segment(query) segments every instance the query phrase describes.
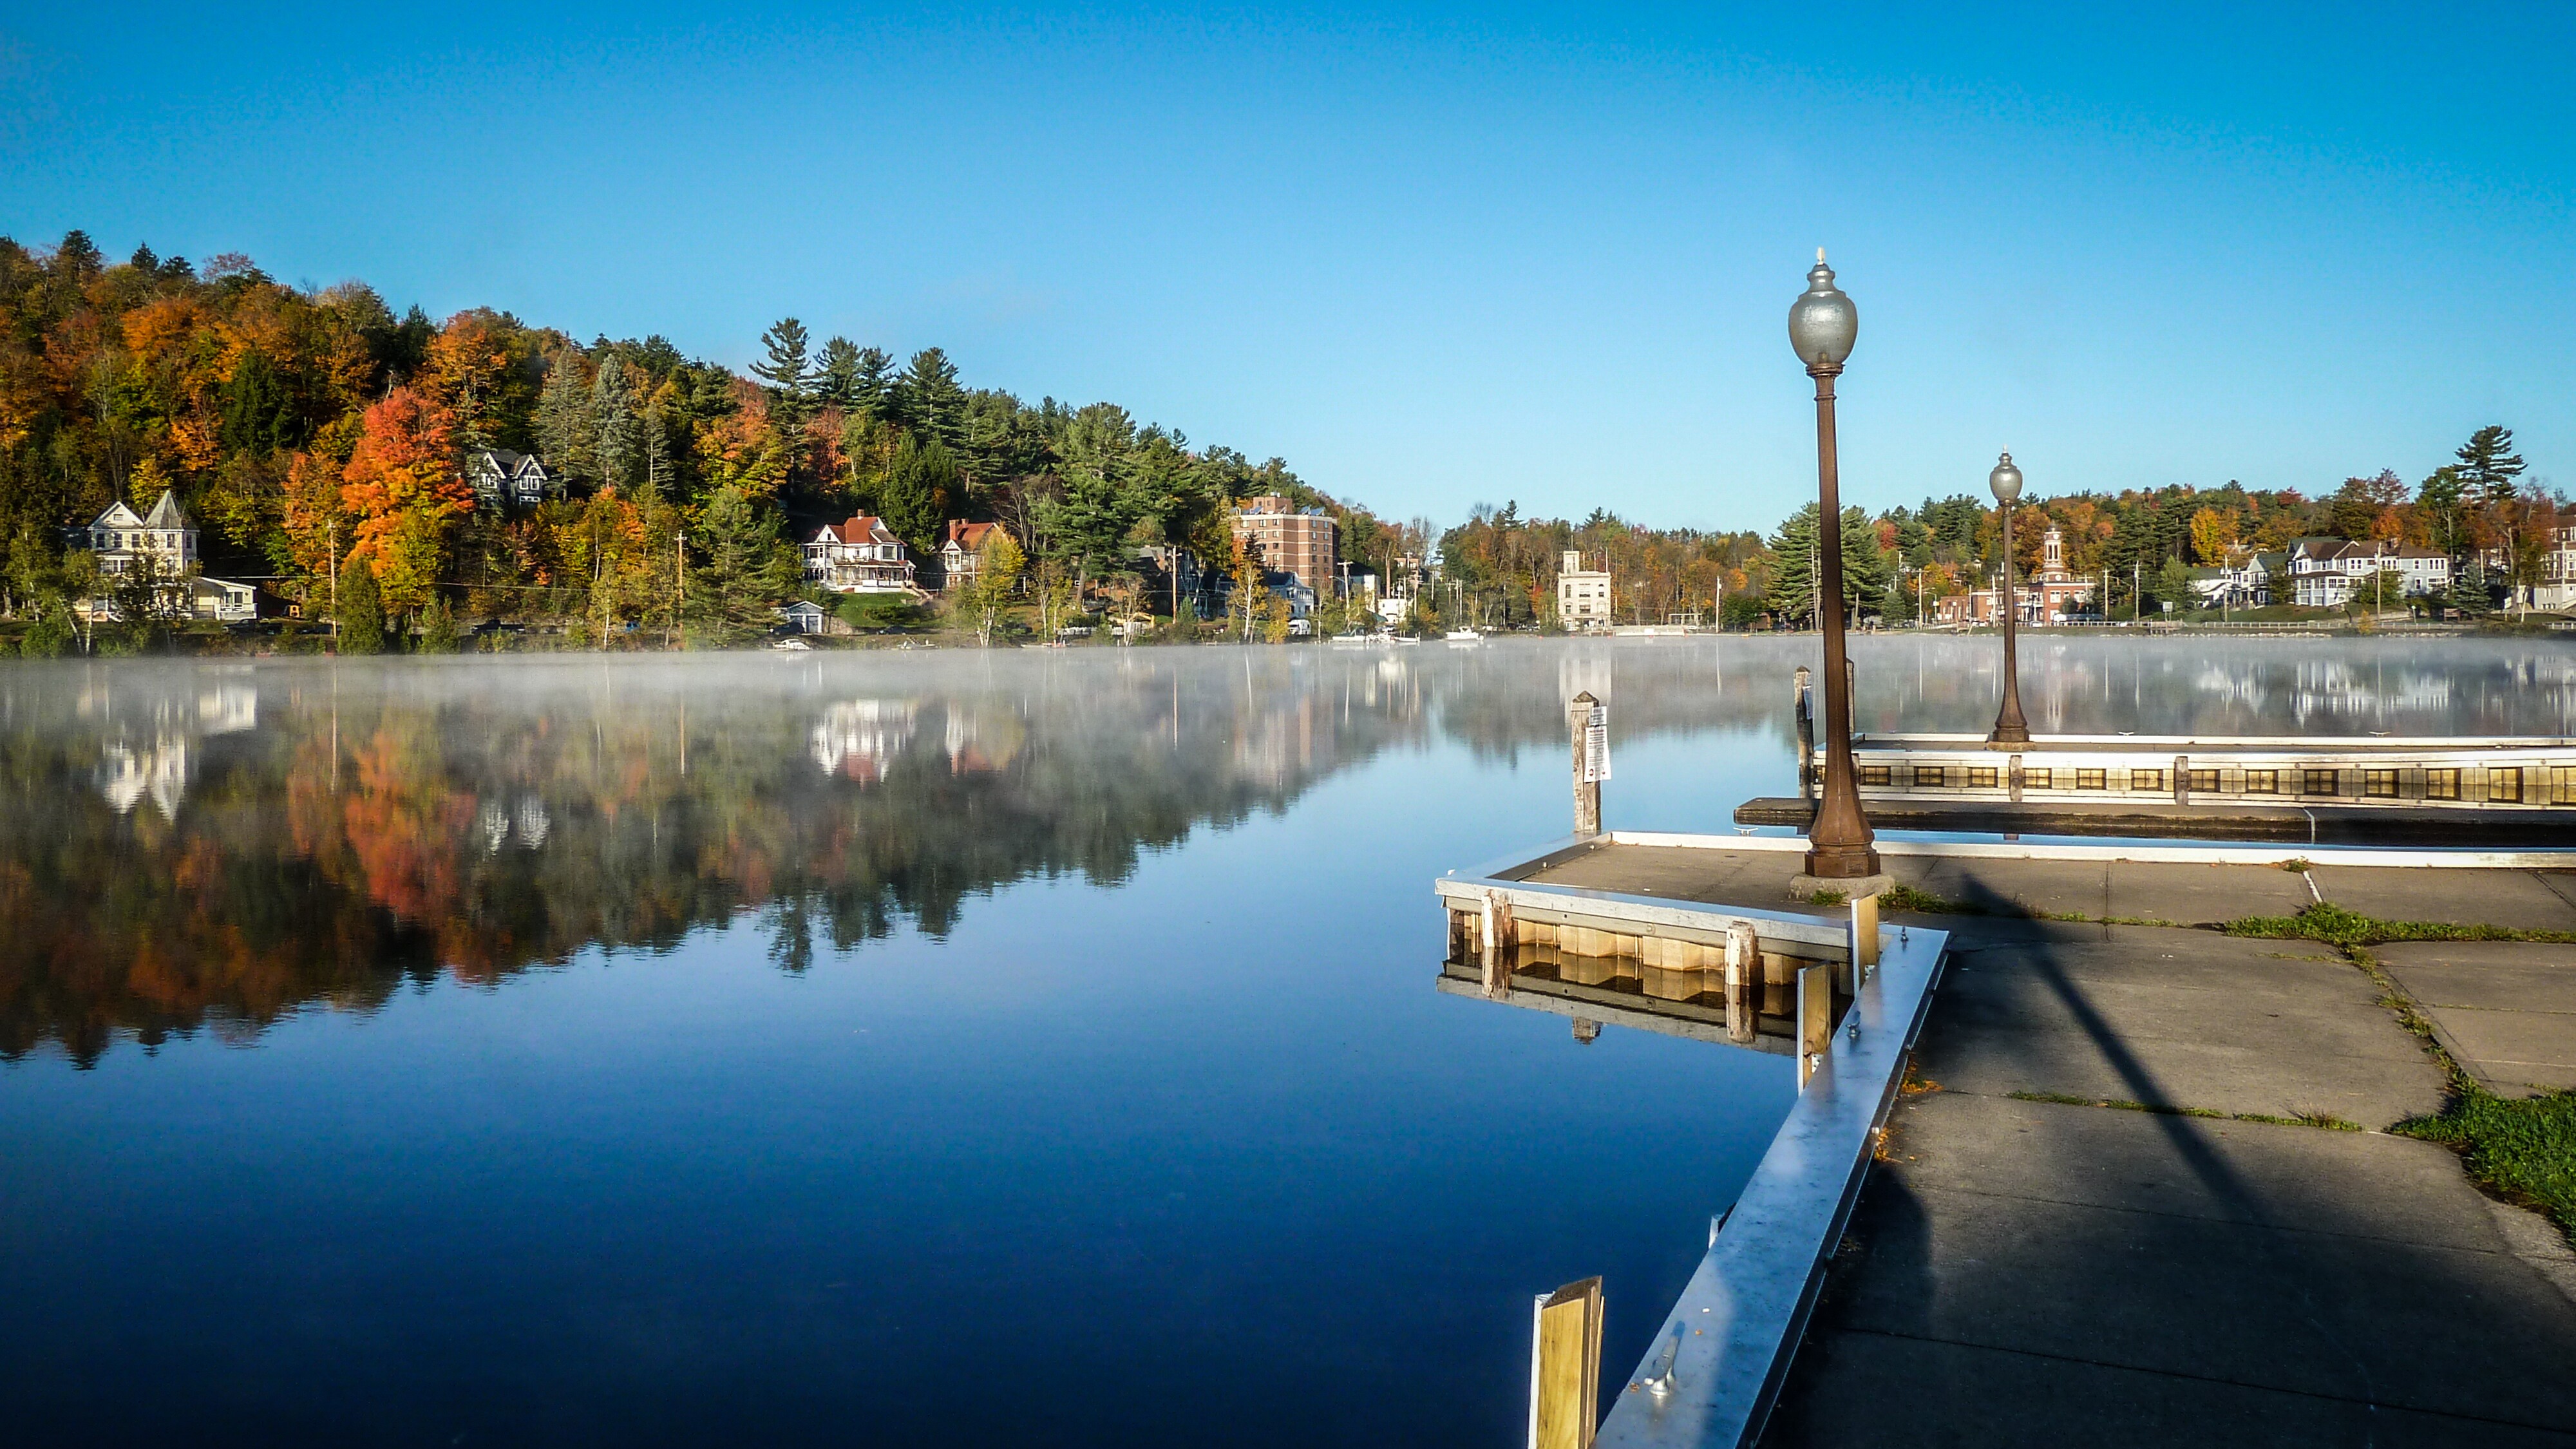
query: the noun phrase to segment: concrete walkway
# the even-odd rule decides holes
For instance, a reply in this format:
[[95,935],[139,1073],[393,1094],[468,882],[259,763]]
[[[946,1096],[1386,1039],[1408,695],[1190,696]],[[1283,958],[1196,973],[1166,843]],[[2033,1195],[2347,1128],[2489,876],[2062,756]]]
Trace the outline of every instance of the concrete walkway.
[[[2576,1444],[2576,1255],[2543,1219],[2484,1198],[2448,1149],[2375,1130],[2440,1105],[2443,1079],[2430,1053],[2378,1001],[2379,987],[2331,948],[2189,930],[1943,914],[1957,947],[1915,1067],[1925,1088],[1903,1100],[1764,1441],[1775,1445],[2348,1444]],[[2494,958],[2446,945],[2377,952],[2491,1078],[2541,1081],[2576,1058],[2575,947],[2538,947]],[[2293,912],[2309,898],[2305,880],[2279,869],[1978,862],[1922,872],[1924,890],[1992,905],[2183,921]],[[2576,930],[2561,884],[2526,872],[2348,871],[2319,887],[2336,902],[2380,917],[2425,919],[2438,903],[2505,903],[2525,926]],[[2359,1124],[2354,1131],[2246,1119],[2303,1117]]]
[[[1953,957],[1916,1056],[1916,1089],[1902,1099],[1764,1439],[1768,1445],[2576,1444],[2576,1254],[2545,1219],[2483,1196],[2450,1150],[2382,1130],[2442,1106],[2446,1079],[2430,1047],[2402,1026],[2373,978],[2331,946],[2225,936],[2198,926],[2251,915],[2289,916],[2320,899],[2378,918],[2576,932],[2576,874],[2519,870],[2320,868],[1888,857],[1890,875],[1974,912],[1913,918],[1952,932]],[[2380,969],[2423,1008],[2446,1052],[2499,1093],[2576,1085],[2576,947],[2521,942],[2374,947]],[[1532,878],[1627,893],[1784,908],[1795,853],[1618,844],[1561,862]]]

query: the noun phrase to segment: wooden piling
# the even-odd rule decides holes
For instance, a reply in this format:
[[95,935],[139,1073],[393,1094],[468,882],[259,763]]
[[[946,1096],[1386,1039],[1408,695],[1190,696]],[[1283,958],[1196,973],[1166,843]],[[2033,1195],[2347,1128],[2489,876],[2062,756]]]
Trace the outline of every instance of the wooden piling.
[[1579,838],[1595,838],[1601,831],[1600,781],[1596,770],[1588,767],[1590,759],[1590,737],[1598,702],[1588,690],[1577,694],[1569,706],[1574,810],[1574,835]]
[[1751,922],[1737,921],[1729,925],[1724,957],[1724,981],[1726,1028],[1729,1041],[1740,1044],[1751,1044],[1756,1034],[1755,974],[1759,965],[1758,942]]
[[1533,1323],[1532,1378],[1528,1443],[1531,1449],[1591,1449],[1598,1424],[1598,1371],[1603,1310],[1602,1279],[1593,1276],[1536,1299]]
[[1822,1054],[1828,1048],[1831,1029],[1831,1004],[1830,963],[1819,963],[1800,970],[1797,976],[1796,1014],[1798,1054],[1798,1083],[1802,1091],[1821,1063]]

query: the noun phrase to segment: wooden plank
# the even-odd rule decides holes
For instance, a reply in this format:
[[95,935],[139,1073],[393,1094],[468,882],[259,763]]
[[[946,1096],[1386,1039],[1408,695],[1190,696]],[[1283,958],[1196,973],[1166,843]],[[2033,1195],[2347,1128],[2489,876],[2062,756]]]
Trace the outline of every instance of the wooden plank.
[[1591,1449],[1598,1423],[1597,1393],[1603,1297],[1598,1276],[1567,1285],[1537,1299],[1534,1312],[1531,1410],[1528,1443],[1531,1449]]

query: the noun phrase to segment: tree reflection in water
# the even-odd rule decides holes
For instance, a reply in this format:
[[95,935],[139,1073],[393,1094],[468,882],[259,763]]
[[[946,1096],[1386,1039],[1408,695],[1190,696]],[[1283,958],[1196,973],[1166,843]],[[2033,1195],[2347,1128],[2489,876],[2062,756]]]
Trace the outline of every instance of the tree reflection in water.
[[[52,1043],[87,1064],[124,1036],[147,1045],[203,1028],[247,1035],[306,1005],[371,1010],[410,978],[492,983],[585,949],[666,951],[692,930],[756,915],[788,971],[906,926],[942,937],[974,896],[1032,875],[1123,882],[1143,852],[1290,802],[1325,775],[1389,748],[1445,736],[1482,758],[1549,763],[1564,749],[1563,701],[1583,689],[1611,702],[1620,738],[1721,729],[1771,741],[1785,790],[1790,746],[1788,677],[1813,640],[1509,642],[1486,650],[1286,648],[399,662],[12,666],[0,671],[0,756],[11,803],[0,819],[0,1059]],[[2564,731],[2576,693],[2568,651],[2546,643],[2141,640],[2040,636],[2024,659],[2034,726],[2047,732]],[[1991,640],[1859,640],[1859,728],[1983,730],[1995,694]]]

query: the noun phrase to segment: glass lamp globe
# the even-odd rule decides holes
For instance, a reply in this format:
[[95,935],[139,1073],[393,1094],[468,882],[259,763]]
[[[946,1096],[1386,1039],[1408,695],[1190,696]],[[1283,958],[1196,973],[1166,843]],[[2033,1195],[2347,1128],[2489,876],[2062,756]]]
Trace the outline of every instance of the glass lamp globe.
[[1849,355],[1856,340],[1857,314],[1851,299],[1833,285],[1834,273],[1825,263],[1823,248],[1818,249],[1816,266],[1808,273],[1809,289],[1794,301],[1788,319],[1789,337],[1801,361],[1812,367],[1839,367]]
[[1994,497],[2001,503],[2008,504],[2018,499],[2023,487],[2023,474],[2012,461],[2008,451],[2001,455],[1998,465],[1990,472],[1989,484]]

